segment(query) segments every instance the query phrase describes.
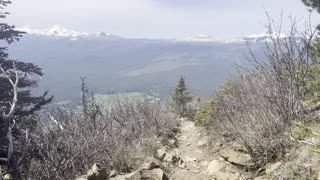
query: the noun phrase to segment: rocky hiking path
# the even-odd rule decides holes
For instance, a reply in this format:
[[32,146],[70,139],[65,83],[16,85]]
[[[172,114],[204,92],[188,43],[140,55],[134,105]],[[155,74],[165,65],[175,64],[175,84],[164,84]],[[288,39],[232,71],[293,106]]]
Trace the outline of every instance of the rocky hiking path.
[[222,144],[217,142],[213,145],[209,145],[209,139],[207,135],[206,130],[201,127],[195,127],[194,122],[184,119],[180,119],[180,134],[176,135],[178,139],[177,144],[179,146],[171,151],[176,151],[180,158],[181,159],[179,165],[172,169],[172,172],[168,179],[177,180],[201,180],[216,179],[223,180],[242,179],[239,170],[234,166],[229,163],[234,162],[239,164],[243,163],[243,164],[247,163],[250,159],[250,157],[244,154],[238,152],[232,149],[222,147]]
[[157,151],[154,157],[145,158],[143,165],[134,172],[127,174],[118,174],[116,171],[106,172],[105,168],[99,167],[97,163],[88,171],[87,175],[77,178],[77,180],[103,180],[107,179],[114,180],[234,180],[247,179],[242,177],[240,171],[234,165],[234,164],[246,166],[251,157],[237,150],[237,146],[224,145],[216,141],[214,144],[210,144],[206,130],[201,127],[196,127],[193,122],[183,118],[179,119],[180,124],[179,131],[166,131],[162,140],[158,142],[163,144]]
[[209,152],[209,148],[208,143],[209,142],[204,129],[195,126],[194,123],[185,119],[180,119],[181,127],[180,132],[182,133],[178,135],[178,141],[176,150],[179,154],[181,159],[182,159],[183,163],[173,169],[173,173],[171,174],[170,179],[175,180],[207,180],[208,176],[206,170],[209,163],[217,157],[213,154]]

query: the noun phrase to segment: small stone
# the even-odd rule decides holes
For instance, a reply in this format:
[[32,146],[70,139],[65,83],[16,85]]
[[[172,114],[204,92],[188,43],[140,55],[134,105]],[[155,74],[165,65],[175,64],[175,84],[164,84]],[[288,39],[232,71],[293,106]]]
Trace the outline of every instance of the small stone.
[[156,154],[155,157],[156,158],[160,160],[161,162],[163,160],[166,154],[166,148],[160,148],[162,149],[158,149]]
[[10,175],[12,174],[6,174],[3,176],[3,180],[13,180],[12,176]]
[[289,159],[291,154],[290,153],[286,153],[284,157],[287,159]]
[[276,162],[276,163],[268,165],[266,169],[266,174],[269,175],[273,173],[275,171],[281,167],[282,163],[283,162]]
[[182,168],[182,169],[186,168],[186,165],[182,159],[180,159],[178,163],[178,167]]
[[114,177],[119,173],[115,170],[112,170],[109,175],[109,178]]
[[162,167],[162,165],[160,161],[154,158],[148,158],[144,164],[142,165],[141,169],[144,170],[151,170],[153,169]]
[[194,170],[193,173],[199,173],[201,171],[199,170]]
[[179,161],[180,159],[180,158],[177,154],[170,152],[171,153],[167,153],[163,160],[165,162],[171,163],[175,163]]
[[87,179],[90,180],[104,180],[108,177],[108,173],[106,169],[107,168],[101,168],[99,164],[97,163],[95,163],[88,172],[87,175]]
[[207,168],[207,173],[208,175],[213,177],[213,179],[226,180],[238,180],[240,176],[239,174],[233,174],[229,172],[226,172],[226,164],[217,160],[212,160],[214,161],[210,162]]
[[169,147],[177,147],[177,140],[175,139],[171,139],[167,140]]
[[168,180],[168,178],[166,174],[164,173],[162,169],[158,168],[159,169],[146,170],[142,171],[141,175],[142,173],[141,179],[157,180]]
[[218,173],[223,169],[224,169],[226,165],[224,164],[226,163],[223,163],[217,160],[214,160],[210,162],[207,168],[208,175],[214,175]]

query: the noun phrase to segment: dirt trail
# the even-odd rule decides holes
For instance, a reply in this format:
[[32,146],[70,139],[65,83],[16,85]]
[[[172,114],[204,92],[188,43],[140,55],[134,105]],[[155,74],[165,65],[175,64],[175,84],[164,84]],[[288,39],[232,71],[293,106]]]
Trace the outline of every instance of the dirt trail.
[[196,127],[193,122],[185,120],[186,119],[181,119],[181,134],[178,138],[178,147],[175,151],[179,152],[181,159],[185,162],[185,167],[177,167],[174,169],[170,179],[175,180],[203,180],[212,179],[208,176],[206,171],[209,163],[213,160],[220,158],[216,153],[210,152],[208,144],[208,138],[206,134],[205,130],[200,127]]
[[[215,142],[215,144],[209,146],[209,140],[206,130],[200,127],[195,127],[194,122],[183,119],[179,119],[180,123],[180,133],[176,134],[176,138],[170,139],[166,142],[167,146],[159,148],[152,161],[153,162],[146,162],[141,169],[126,175],[116,176],[113,180],[121,180],[128,179],[132,180],[141,179],[165,179],[169,178],[171,180],[240,180],[241,178],[238,170],[232,165],[233,163],[242,164],[248,161],[247,156],[241,153],[226,147],[219,142]],[[165,174],[163,170],[167,171]],[[173,149],[172,147],[177,147]]]

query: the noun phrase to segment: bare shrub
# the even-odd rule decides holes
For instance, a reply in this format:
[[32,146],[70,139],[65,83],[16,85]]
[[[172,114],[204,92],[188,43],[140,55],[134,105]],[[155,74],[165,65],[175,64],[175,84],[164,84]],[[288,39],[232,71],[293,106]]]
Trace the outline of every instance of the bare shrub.
[[288,37],[282,37],[281,32],[281,26],[274,26],[273,22],[269,17],[269,24],[266,26],[269,33],[269,37],[265,44],[265,59],[259,59],[249,47],[251,57],[249,58],[252,68],[241,68],[241,79],[230,81],[215,95],[214,100],[216,104],[216,108],[210,123],[213,132],[217,133],[221,133],[235,139],[241,143],[252,157],[256,167],[260,167],[273,160],[284,155],[288,146],[288,136],[291,126],[293,120],[303,120],[304,116],[303,112],[304,92],[308,74],[311,66],[315,66],[313,61],[310,57],[309,51],[310,43],[313,37],[314,33],[310,28],[303,32],[298,31],[297,26],[297,22],[293,20],[291,28]]
[[33,140],[36,147],[35,153],[37,157],[33,159],[30,165],[27,177],[34,179],[72,179],[78,175],[85,174],[88,169],[95,163],[99,163],[109,170],[115,169],[121,172],[127,172],[132,171],[147,154],[146,149],[153,153],[151,148],[154,147],[154,139],[161,130],[166,129],[171,129],[174,125],[174,117],[169,114],[162,108],[160,104],[137,101],[133,102],[119,103],[109,110],[105,110],[99,105],[92,103],[86,105],[86,112],[85,116],[81,111],[59,107],[52,107],[49,116],[49,121],[41,124],[38,128]]

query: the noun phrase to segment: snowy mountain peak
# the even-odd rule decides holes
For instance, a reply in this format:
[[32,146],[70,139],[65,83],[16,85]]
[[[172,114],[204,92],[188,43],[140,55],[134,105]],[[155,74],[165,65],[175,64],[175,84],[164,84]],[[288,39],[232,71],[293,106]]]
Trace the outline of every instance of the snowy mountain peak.
[[37,29],[34,29],[29,26],[25,26],[20,28],[17,28],[17,30],[25,32],[30,35],[43,36],[61,38],[68,38],[71,40],[76,40],[82,38],[105,38],[120,39],[120,37],[102,32],[94,33],[91,34],[86,32],[81,32],[67,29],[67,28],[57,25],[55,25],[51,27],[46,29],[41,30]]
[[281,33],[279,34],[275,32],[271,33],[267,33],[255,34],[248,35],[238,38],[232,39],[224,42],[229,43],[241,43],[250,42],[254,43],[261,42],[270,42],[271,40],[271,38],[275,38],[284,39],[288,37],[287,35]]
[[219,42],[222,40],[219,40],[216,38],[212,36],[208,35],[199,35],[194,37],[188,38],[186,38],[179,41],[192,42],[197,42],[201,43],[210,42]]
[[257,42],[264,41],[270,41],[272,37],[273,38],[281,38],[279,39],[287,38],[287,36],[286,35],[281,33],[279,34],[276,32],[272,32],[274,33],[268,33],[254,34],[246,36],[243,37],[244,40],[249,41]]
[[185,38],[177,41],[189,42],[202,43],[213,43],[217,42],[224,43],[240,43],[251,42],[255,43],[262,42],[270,42],[272,37],[274,38],[278,38],[283,39],[289,37],[284,34],[279,34],[275,32],[273,33],[268,33],[254,34],[243,36],[241,37],[228,40],[224,40],[218,39],[212,36],[208,35],[201,35],[189,38]]

